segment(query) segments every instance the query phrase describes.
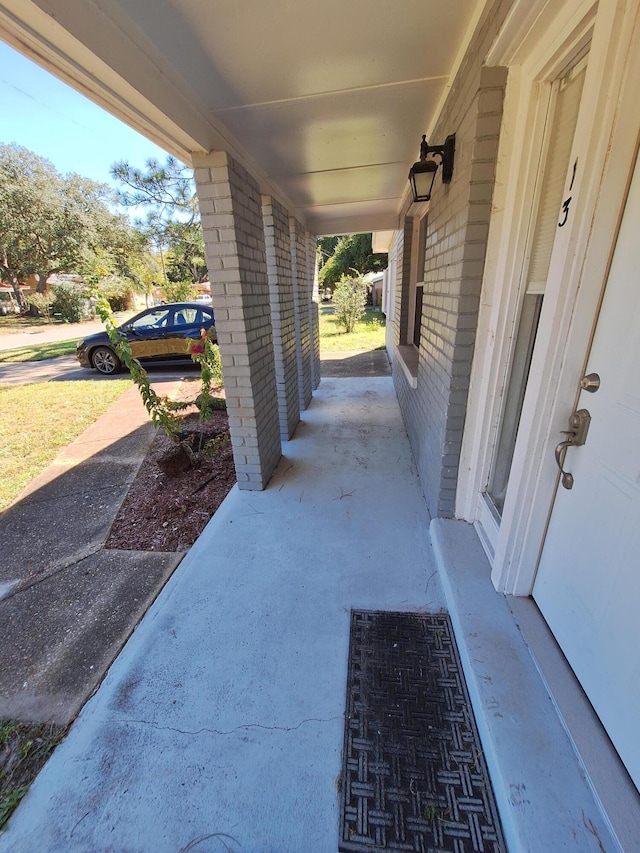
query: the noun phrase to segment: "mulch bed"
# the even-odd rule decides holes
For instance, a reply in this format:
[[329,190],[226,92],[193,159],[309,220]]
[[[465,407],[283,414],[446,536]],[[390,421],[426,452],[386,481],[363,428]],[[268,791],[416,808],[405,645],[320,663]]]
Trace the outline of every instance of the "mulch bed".
[[[183,420],[183,430],[204,433],[204,440],[215,438],[223,445],[221,450],[213,455],[197,454],[192,467],[182,470],[180,465],[165,464],[176,446],[162,433],[158,432],[115,519],[106,542],[105,548],[143,551],[178,552],[187,551],[195,542],[236,481],[226,410],[216,410],[205,425],[199,423],[197,413],[187,414]],[[162,470],[161,465],[169,470]]]

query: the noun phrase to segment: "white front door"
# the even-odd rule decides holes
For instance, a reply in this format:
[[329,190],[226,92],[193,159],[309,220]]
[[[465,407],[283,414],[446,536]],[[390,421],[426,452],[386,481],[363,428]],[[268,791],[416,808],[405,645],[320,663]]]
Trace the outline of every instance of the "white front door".
[[640,241],[637,228],[640,221],[640,166],[636,167],[614,253],[586,373],[598,372],[602,384],[596,393],[581,392],[577,407],[589,409],[592,419],[585,446],[568,450],[564,467],[574,475],[574,487],[568,491],[559,485],[533,591],[534,598],[589,698],[638,788],[640,784],[640,489]]

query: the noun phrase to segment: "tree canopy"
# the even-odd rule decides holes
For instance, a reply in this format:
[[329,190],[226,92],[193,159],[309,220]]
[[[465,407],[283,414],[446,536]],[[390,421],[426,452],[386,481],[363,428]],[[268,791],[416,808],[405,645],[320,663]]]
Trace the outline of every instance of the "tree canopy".
[[354,234],[328,238],[321,238],[318,242],[319,252],[325,263],[320,263],[319,280],[322,287],[335,287],[342,277],[361,276],[369,272],[376,272],[386,268],[388,260],[387,254],[374,254],[371,249],[371,233],[366,234]]
[[174,282],[189,280],[196,282],[206,280],[207,272],[199,209],[191,170],[182,164],[174,157],[168,156],[164,165],[154,158],[147,160],[145,170],[136,168],[123,161],[116,162],[111,168],[111,175],[123,184],[123,188],[117,192],[118,201],[123,205],[132,208],[145,208],[145,219],[137,219],[136,224],[162,253],[166,253],[165,275],[168,280]]
[[133,254],[140,248],[140,241],[125,217],[114,213],[110,206],[114,196],[110,188],[75,174],[61,175],[49,161],[20,145],[0,145],[0,275],[12,285],[20,302],[19,284],[31,276],[38,276],[38,291],[44,292],[48,277],[55,273],[81,272],[100,256],[108,260],[108,272],[124,274]]

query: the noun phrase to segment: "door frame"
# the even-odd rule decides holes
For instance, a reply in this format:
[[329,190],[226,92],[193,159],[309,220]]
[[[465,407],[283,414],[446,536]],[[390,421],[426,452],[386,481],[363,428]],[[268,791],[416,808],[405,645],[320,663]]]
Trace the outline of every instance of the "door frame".
[[[560,8],[552,2],[538,4],[535,24],[531,22],[532,6],[525,0],[519,0],[487,59],[489,64],[509,66],[492,217],[457,494],[456,516],[474,523],[492,564],[492,580],[497,590],[514,595],[530,595],[558,480],[553,450],[575,404],[633,168],[640,131],[637,103],[640,90],[640,62],[639,4],[615,0],[568,2]],[[570,163],[578,162],[577,179],[571,193],[573,214],[555,241],[541,321],[528,383],[502,519],[498,522],[482,497],[489,475],[517,311],[519,289],[510,283],[520,279],[542,132],[541,110],[545,108],[545,92],[573,56],[590,41],[589,64]]]

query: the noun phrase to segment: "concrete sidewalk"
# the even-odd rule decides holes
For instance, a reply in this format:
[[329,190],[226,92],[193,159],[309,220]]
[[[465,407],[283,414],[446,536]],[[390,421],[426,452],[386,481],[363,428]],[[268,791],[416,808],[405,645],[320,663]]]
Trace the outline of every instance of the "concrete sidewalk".
[[[0,515],[2,558],[0,562],[0,644],[3,652],[0,673],[0,717],[67,724],[78,712],[183,555],[104,550],[104,543],[116,514],[152,441],[154,429],[134,385],[112,404],[106,412],[76,440],[60,452],[52,464],[27,485],[20,497]],[[174,380],[163,385],[163,393],[172,393],[181,382]]]
[[427,512],[390,378],[324,379],[265,492],[232,491],[165,587],[0,836],[0,851],[146,851],[158,853],[194,850],[269,853],[320,853],[337,850],[339,802],[350,608],[431,612],[450,607],[510,851],[616,851],[564,729],[503,596],[494,593],[466,525],[444,521],[435,527],[436,552],[432,550]]
[[350,607],[435,611],[444,606],[428,543],[428,515],[389,377],[363,380],[325,380],[292,441],[287,443],[278,470],[264,493],[233,490],[174,574],[10,822],[0,841],[2,851],[119,850],[178,851],[207,836],[203,850],[284,851],[336,851],[338,799]]

